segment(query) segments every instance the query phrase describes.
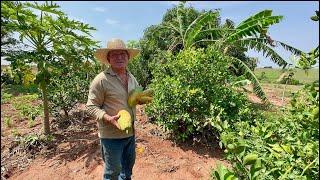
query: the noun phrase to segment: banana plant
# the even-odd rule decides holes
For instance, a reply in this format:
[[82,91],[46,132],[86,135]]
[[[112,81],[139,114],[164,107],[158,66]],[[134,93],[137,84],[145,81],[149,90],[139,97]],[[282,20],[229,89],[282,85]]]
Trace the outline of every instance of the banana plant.
[[[288,64],[273,48],[277,46],[281,46],[295,55],[300,55],[304,53],[302,51],[287,44],[273,39],[267,34],[269,27],[280,22],[283,18],[283,16],[272,16],[272,10],[266,10],[259,12],[256,14],[239,23],[234,29],[233,24],[229,22],[230,26],[221,26],[217,25],[209,28],[208,24],[218,21],[219,17],[219,11],[214,12],[210,11],[203,13],[187,26],[182,23],[182,17],[180,12],[184,6],[181,3],[176,12],[176,20],[172,22],[164,23],[161,27],[167,30],[171,33],[166,39],[172,43],[170,47],[174,47],[180,45],[181,49],[195,47],[199,46],[199,44],[213,44],[227,55],[229,51],[233,51],[234,45],[242,47],[247,50],[252,49],[263,53],[264,56],[269,58],[278,65],[284,67]],[[250,68],[238,58],[233,57],[236,67],[241,68],[248,79],[253,82],[254,92],[265,102],[267,102],[267,98],[258,80]],[[169,48],[170,51],[173,48]]]
[[[44,2],[40,4],[36,2],[32,3],[28,2],[18,2],[17,4],[8,6],[7,4],[2,4],[1,9],[9,14],[9,21],[5,26],[18,34],[21,42],[28,46],[27,50],[21,50],[20,54],[14,58],[9,58],[12,62],[22,60],[24,64],[28,64],[32,63],[37,65],[37,73],[35,82],[37,83],[42,93],[44,112],[43,129],[45,135],[50,133],[48,101],[48,92],[47,87],[53,72],[59,72],[59,68],[63,65],[66,67],[77,67],[76,64],[92,57],[92,48],[97,47],[97,42],[90,40],[90,32],[95,29],[87,24],[77,21],[69,19],[59,8],[59,6],[51,1],[52,2]],[[35,14],[35,11],[39,11],[39,15]]]
[[[223,48],[223,52],[225,53],[233,50],[231,49],[234,44],[238,44],[242,47],[255,50],[259,52],[262,52],[265,57],[269,57],[272,61],[282,67],[286,67],[288,64],[280,55],[275,52],[274,47],[279,45],[283,47],[284,49],[289,51],[296,55],[301,55],[303,52],[300,50],[284,43],[279,41],[273,40],[267,34],[268,28],[273,25],[280,22],[283,18],[283,16],[272,16],[272,10],[264,10],[248,18],[240,23],[233,31],[228,31],[231,33],[224,36],[219,43]],[[247,65],[237,58],[231,58],[239,65],[238,67],[244,70],[244,74],[248,79],[252,81],[254,91],[264,102],[268,102],[265,94],[258,80],[250,68],[247,67]]]
[[[180,49],[185,49],[190,48],[201,42],[215,42],[220,33],[221,34],[222,30],[226,30],[228,29],[217,28],[213,27],[209,29],[203,27],[207,27],[210,22],[214,22],[217,18],[219,15],[218,11],[213,12],[211,11],[205,12],[207,13],[202,14],[193,21],[187,26],[183,23],[181,13],[180,14],[181,9],[177,7],[177,18],[175,21],[171,22],[167,22],[163,23],[160,27],[163,29],[169,30],[171,34],[166,38],[171,39],[171,45],[168,47],[175,47],[179,45],[183,48]],[[204,39],[198,38],[206,35],[210,35],[210,39]],[[171,49],[173,48],[169,48],[169,50]]]

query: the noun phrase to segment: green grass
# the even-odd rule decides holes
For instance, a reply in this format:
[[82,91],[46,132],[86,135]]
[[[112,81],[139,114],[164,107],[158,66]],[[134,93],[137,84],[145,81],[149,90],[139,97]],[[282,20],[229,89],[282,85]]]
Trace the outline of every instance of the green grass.
[[12,126],[12,122],[10,117],[4,117],[4,124],[9,128],[13,127]]
[[[299,69],[295,69],[295,73],[293,78],[297,80],[301,83],[305,84],[306,83],[310,83],[315,81],[319,81],[319,70],[318,68],[316,69],[311,69],[307,72],[309,73],[307,75],[304,70]],[[266,78],[260,80],[260,82],[265,83],[276,83],[277,80],[282,73],[282,70],[280,69],[276,69],[260,68],[256,68],[254,72],[258,79],[264,71],[265,73]]]
[[278,97],[282,97],[283,93],[283,91],[285,92],[284,96],[287,97],[291,97],[292,93],[296,93],[299,90],[303,88],[303,85],[291,85],[279,84],[263,83],[262,82],[262,86],[265,91],[270,90],[268,91],[272,90],[275,96],[276,95]]
[[27,86],[20,85],[16,85],[8,84],[10,85],[5,85],[1,87],[4,94],[5,93],[10,94],[14,96],[21,94],[23,95],[34,94],[39,93],[39,91],[38,86],[34,84]]
[[10,102],[11,98],[12,98],[12,94],[11,94],[1,91],[1,104],[4,104]]

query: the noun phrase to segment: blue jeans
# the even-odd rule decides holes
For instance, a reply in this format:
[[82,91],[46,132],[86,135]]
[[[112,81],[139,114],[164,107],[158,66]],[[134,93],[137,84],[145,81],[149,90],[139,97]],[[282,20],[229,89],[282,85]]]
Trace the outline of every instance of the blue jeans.
[[101,148],[102,158],[104,162],[104,169],[103,180],[131,180],[132,171],[135,161],[135,136],[131,136],[131,137],[120,139],[111,139],[101,138],[100,140],[101,144]]

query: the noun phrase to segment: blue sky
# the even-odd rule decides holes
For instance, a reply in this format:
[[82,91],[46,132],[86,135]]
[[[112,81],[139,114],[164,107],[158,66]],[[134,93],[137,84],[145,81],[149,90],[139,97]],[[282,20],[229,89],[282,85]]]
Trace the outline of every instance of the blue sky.
[[[178,3],[178,1],[56,1],[61,7],[64,12],[68,14],[69,17],[89,24],[98,30],[92,33],[94,39],[101,41],[100,46],[105,48],[107,39],[115,37],[121,38],[125,41],[132,40],[139,40],[143,35],[143,30],[152,25],[159,24],[166,11]],[[280,15],[285,16],[283,20],[269,29],[269,33],[273,39],[284,42],[304,51],[309,51],[319,45],[319,30],[318,23],[310,20],[310,16],[314,15],[319,6],[319,2],[317,1],[262,1],[188,1],[188,5],[191,5],[198,10],[206,10],[220,8],[222,21],[228,18],[232,20],[237,24],[252,15],[262,10],[269,9],[273,10],[273,15]],[[257,53],[250,50],[247,54],[252,57],[257,57],[261,60],[258,66],[276,66],[272,61],[263,57],[261,53]],[[289,59],[291,54],[280,48],[275,49],[285,59]]]

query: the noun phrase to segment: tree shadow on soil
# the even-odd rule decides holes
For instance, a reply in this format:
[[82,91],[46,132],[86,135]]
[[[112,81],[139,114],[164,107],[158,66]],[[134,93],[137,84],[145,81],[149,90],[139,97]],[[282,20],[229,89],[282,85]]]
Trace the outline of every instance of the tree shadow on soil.
[[69,128],[66,130],[59,130],[52,134],[55,138],[55,139],[50,146],[52,148],[50,151],[51,153],[46,155],[45,158],[47,160],[54,159],[61,163],[65,163],[77,160],[78,161],[85,161],[85,167],[90,169],[88,171],[92,170],[102,162],[100,146],[98,135],[97,136],[96,124],[93,120],[88,119],[83,121],[84,123],[80,125],[83,126],[83,129],[75,128]]
[[175,143],[175,145],[185,151],[192,151],[196,153],[196,154],[206,158],[224,159],[223,156],[223,151],[219,146],[219,141],[215,139],[211,139],[210,141],[203,138],[195,140],[188,140],[184,142],[176,140],[176,138],[175,137],[171,137],[167,140],[169,140]]
[[[192,139],[187,140],[184,142],[177,140],[177,138],[173,135],[166,132],[165,132],[155,124],[149,120],[147,120],[151,125],[151,126],[147,133],[151,136],[155,136],[161,139],[164,139],[173,142],[172,146],[176,146],[180,148],[184,151],[192,151],[199,155],[204,157],[207,158],[212,158],[223,159],[223,151],[219,146],[219,142],[216,138],[212,137],[207,137],[207,138],[196,136]],[[140,138],[136,141],[138,142],[142,141],[146,141]]]

